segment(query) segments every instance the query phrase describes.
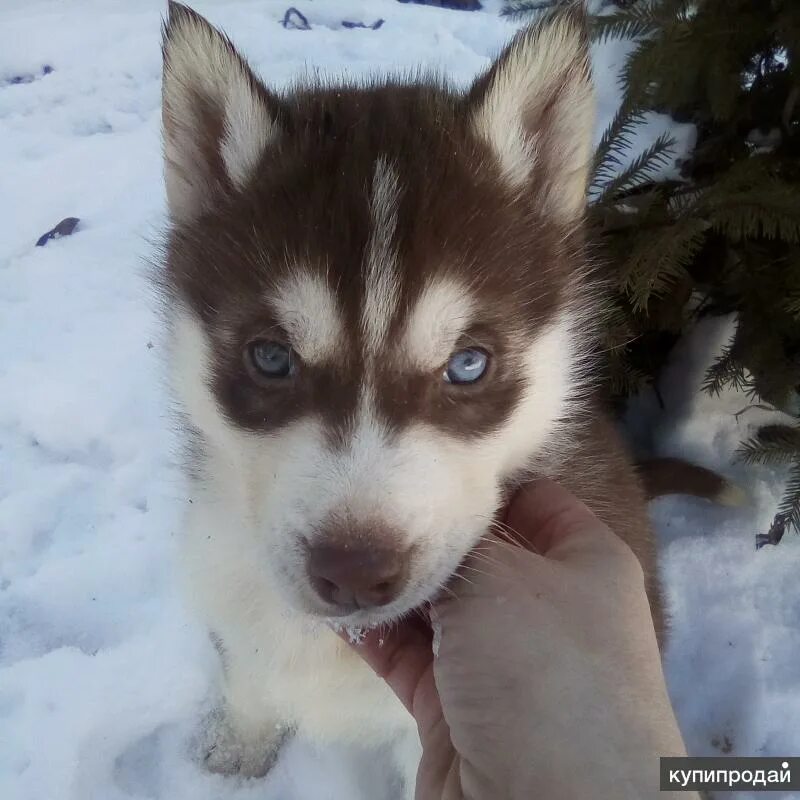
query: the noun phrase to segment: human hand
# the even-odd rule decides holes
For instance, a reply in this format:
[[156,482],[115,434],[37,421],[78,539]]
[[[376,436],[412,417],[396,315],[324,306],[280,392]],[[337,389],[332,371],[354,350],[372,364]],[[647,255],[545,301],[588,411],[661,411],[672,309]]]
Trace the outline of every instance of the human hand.
[[485,800],[545,798],[550,800],[670,797],[658,791],[658,757],[685,755],[685,750],[667,694],[641,566],[627,545],[568,492],[550,481],[539,481],[521,490],[510,506],[506,521],[515,543],[490,537],[466,559],[450,591],[430,607],[433,635],[417,622],[407,622],[381,640],[374,631],[356,649],[385,680],[417,720],[423,751],[416,787],[416,800]]

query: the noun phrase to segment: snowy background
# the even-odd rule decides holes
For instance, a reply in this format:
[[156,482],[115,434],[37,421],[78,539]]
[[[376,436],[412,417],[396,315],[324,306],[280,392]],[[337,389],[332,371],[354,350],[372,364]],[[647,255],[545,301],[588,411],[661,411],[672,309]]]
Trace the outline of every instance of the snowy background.
[[[3,0],[0,4],[0,797],[4,800],[137,800],[141,799],[380,800],[381,764],[337,751],[315,752],[302,741],[293,741],[268,779],[248,783],[207,775],[190,759],[186,744],[216,692],[216,661],[204,634],[183,609],[172,585],[173,543],[184,497],[168,410],[158,318],[145,274],[164,216],[159,138],[161,0]],[[654,505],[673,629],[666,660],[671,691],[692,754],[800,754],[800,539],[788,535],[779,547],[754,551],[754,532],[767,528],[781,489],[780,476],[764,469],[729,467],[732,450],[765,413],[754,409],[734,419],[747,400],[733,395],[714,400],[695,393],[702,369],[730,333],[730,321],[704,325],[686,346],[665,383],[668,413],[655,413],[648,397],[635,409],[634,420],[664,453],[684,455],[734,476],[751,494],[751,504],[735,512],[684,499],[662,499]],[[284,30],[279,24],[287,3],[264,0],[204,0],[195,7],[229,32],[267,81],[278,86],[314,69],[336,74],[431,65],[465,85],[513,33],[515,25],[497,15],[497,1],[478,13],[454,12],[381,0],[299,0],[313,30]],[[597,135],[617,105],[615,74],[627,45],[614,42],[594,52],[601,101]],[[76,234],[34,248],[39,236],[68,215],[82,218]],[[343,29],[342,20],[371,22],[386,19],[380,31]],[[670,125],[657,117],[641,135],[645,142]],[[682,143],[691,143],[692,130],[684,125],[674,131]]]

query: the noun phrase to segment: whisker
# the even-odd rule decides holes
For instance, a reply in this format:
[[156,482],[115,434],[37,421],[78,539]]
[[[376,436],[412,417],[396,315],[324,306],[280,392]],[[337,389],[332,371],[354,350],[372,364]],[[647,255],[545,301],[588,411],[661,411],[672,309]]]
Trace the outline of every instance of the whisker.
[[439,586],[439,589],[447,593],[450,597],[454,599],[458,599],[458,595],[445,583],[444,583]]
[[[471,558],[485,564],[502,567],[502,562],[486,552],[483,549],[475,548],[470,553]],[[493,545],[496,547],[498,543],[494,542]]]
[[529,549],[530,545],[522,534],[507,523],[498,520],[493,523],[493,528],[501,533],[501,537],[525,549]]
[[[483,515],[479,515],[480,518],[485,520],[490,530],[499,533],[501,539],[509,540],[520,546],[526,546],[526,542],[524,538],[519,532],[515,530],[507,523],[493,516],[491,517]],[[485,535],[480,538],[486,538]]]
[[488,572],[466,564],[462,564],[458,569],[468,570],[478,575],[483,575],[491,578],[492,574]]
[[462,580],[468,584],[470,585],[474,585],[474,582],[470,580],[470,579],[463,575],[457,570],[453,573],[453,577]]

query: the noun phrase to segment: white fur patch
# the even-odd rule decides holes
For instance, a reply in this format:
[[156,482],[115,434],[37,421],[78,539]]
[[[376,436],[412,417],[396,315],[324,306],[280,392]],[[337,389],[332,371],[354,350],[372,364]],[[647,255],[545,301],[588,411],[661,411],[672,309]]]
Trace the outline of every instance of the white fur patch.
[[263,104],[252,93],[251,86],[239,76],[229,83],[225,107],[224,135],[221,145],[222,158],[229,176],[237,188],[243,188],[253,173],[264,151],[276,133],[274,124]]
[[[250,745],[265,746],[277,727],[300,727],[305,737],[321,743],[370,741],[379,747],[401,735],[417,737],[414,722],[385,683],[321,620],[311,618],[288,605],[281,586],[272,583],[263,545],[250,525],[239,525],[240,506],[212,487],[195,486],[187,515],[181,555],[187,593],[211,630],[222,639],[225,650],[225,701],[229,722]],[[413,780],[419,755],[402,765]]]
[[508,421],[493,435],[479,439],[454,437],[421,421],[394,435],[378,420],[368,401],[360,404],[351,437],[344,447],[329,448],[321,421],[308,417],[265,437],[239,430],[224,419],[207,384],[209,365],[208,343],[199,324],[185,313],[175,321],[173,351],[176,384],[186,411],[207,442],[206,489],[226,504],[228,545],[235,550],[227,558],[242,561],[241,569],[249,575],[254,562],[264,574],[264,582],[298,613],[314,599],[307,579],[301,542],[334,512],[362,521],[381,519],[404,536],[406,546],[416,545],[408,589],[394,604],[379,613],[398,614],[422,602],[446,579],[489,522],[496,508],[502,483],[511,476],[547,459],[548,450],[570,446],[558,436],[561,420],[574,411],[574,397],[582,379],[574,358],[580,344],[573,317],[564,314],[530,344],[524,360],[527,389]]
[[375,164],[370,205],[371,219],[371,228],[365,263],[365,289],[361,322],[367,352],[373,354],[378,351],[385,339],[391,318],[395,311],[399,300],[399,285],[397,257],[393,242],[396,231],[400,186],[396,170],[383,158],[379,158]]
[[437,278],[424,289],[408,319],[402,340],[401,351],[421,370],[432,370],[445,363],[452,352],[459,338],[472,321],[476,303],[464,286],[451,278]]
[[[414,552],[407,586],[391,605],[343,621],[353,625],[372,624],[403,614],[431,597],[489,526],[506,479],[570,447],[560,422],[573,412],[583,376],[579,354],[585,322],[569,309],[524,347],[522,397],[502,428],[485,437],[454,436],[419,420],[398,431],[383,423],[375,410],[375,389],[366,375],[350,436],[332,446],[322,417],[311,414],[270,432],[244,431],[228,420],[211,390],[212,344],[200,321],[186,309],[175,309],[172,349],[174,382],[187,416],[200,435],[201,462],[191,482],[182,558],[194,599],[225,648],[227,707],[240,732],[259,737],[266,731],[297,725],[311,738],[382,742],[398,731],[409,731],[413,745],[408,771],[412,784],[419,749],[413,722],[385,684],[327,628],[319,614],[329,613],[311,587],[306,568],[306,538],[325,535],[324,524],[334,511],[358,522],[386,522]],[[278,133],[247,71],[217,34],[180,12],[181,25],[171,30],[164,98],[169,114],[166,148],[170,211],[176,219],[189,219],[202,208],[214,180],[204,159],[204,132],[191,98],[199,93],[221,112],[220,156],[233,186],[244,186],[262,153]],[[528,180],[538,154],[524,99],[544,91],[567,59],[568,38],[553,36],[545,43],[520,45],[486,95],[474,123],[495,149],[511,186]],[[377,160],[370,195],[371,230],[365,262],[365,298],[360,321],[370,359],[385,349],[389,322],[400,297],[395,237],[401,185],[389,162]],[[333,360],[348,338],[341,308],[325,277],[299,267],[265,296],[304,362]],[[396,345],[419,368],[432,371],[443,365],[474,318],[480,302],[456,277],[439,277],[424,288]],[[563,108],[552,118],[569,127],[557,158],[579,160],[571,136],[583,126],[583,110]],[[564,189],[570,200],[556,208],[576,206],[577,189]]]
[[[569,413],[581,378],[577,356],[582,322],[567,311],[529,345],[523,362],[528,391],[501,430],[484,439],[455,438],[420,421],[395,436],[377,419],[365,394],[352,435],[344,447],[329,448],[321,421],[308,416],[266,437],[236,429],[223,418],[206,381],[210,369],[208,341],[200,325],[188,312],[180,312],[173,327],[173,374],[186,411],[205,439],[203,477],[194,480],[183,542],[183,560],[189,589],[209,626],[225,645],[227,710],[241,735],[258,737],[275,728],[299,725],[305,735],[321,741],[385,741],[406,730],[417,741],[410,718],[379,678],[311,612],[315,599],[306,574],[303,538],[313,532],[324,535],[321,525],[334,510],[360,521],[384,520],[415,550],[408,585],[396,602],[379,611],[379,617],[399,615],[427,600],[451,575],[461,560],[487,528],[499,502],[502,481],[545,457],[549,449],[571,446],[559,436],[559,420]],[[417,352],[439,361],[451,346],[449,337],[473,308],[463,289],[452,283],[436,282],[414,312],[436,332],[437,311],[449,316],[436,353]],[[402,762],[412,781],[418,758],[418,743]],[[375,617],[342,620],[351,625],[375,624]]]
[[[220,34],[209,25],[180,11],[170,23],[165,44],[164,101],[165,117],[164,138],[167,192],[171,216],[182,221],[195,217],[206,205],[214,180],[205,150],[211,132],[203,115],[209,108],[220,117],[222,136],[217,145],[227,174],[234,186],[240,189],[248,181],[266,147],[277,136],[277,128],[254,84],[256,79]],[[208,108],[197,108],[199,97]]]
[[171,362],[172,384],[185,413],[191,422],[202,431],[207,441],[213,445],[234,441],[239,433],[224,417],[209,386],[211,364],[210,343],[201,323],[191,312],[183,308],[177,308],[171,327],[170,358]]
[[515,190],[525,190],[535,168],[546,168],[559,183],[548,199],[554,212],[569,217],[581,212],[585,204],[586,184],[591,157],[591,141],[594,113],[593,91],[586,66],[588,56],[583,36],[576,23],[569,15],[560,15],[548,23],[535,26],[518,35],[496,65],[487,90],[473,117],[475,129],[492,147],[508,185]]
[[576,398],[583,396],[585,369],[580,350],[583,337],[578,330],[576,317],[569,312],[563,312],[528,346],[524,357],[526,390],[505,426],[485,446],[486,450],[497,450],[497,469],[506,476],[549,461],[556,449],[557,461],[563,457],[563,451],[572,444],[559,436],[561,424],[574,417],[580,410],[576,405]]
[[323,278],[319,275],[297,270],[270,292],[267,299],[290,338],[294,348],[306,363],[317,363],[333,358],[336,352],[344,346],[344,325],[334,294]]

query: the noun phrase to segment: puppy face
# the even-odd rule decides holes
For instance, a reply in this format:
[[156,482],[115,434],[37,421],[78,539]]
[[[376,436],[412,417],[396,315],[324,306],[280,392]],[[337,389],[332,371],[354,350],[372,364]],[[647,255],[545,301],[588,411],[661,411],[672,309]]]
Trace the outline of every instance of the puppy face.
[[164,122],[167,188],[171,220],[164,280],[171,317],[175,382],[189,422],[200,443],[198,477],[233,503],[245,558],[263,563],[264,577],[297,609],[363,626],[399,616],[432,596],[490,525],[509,482],[559,447],[559,426],[579,404],[591,325],[580,230],[590,150],[592,108],[585,39],[578,18],[565,14],[522,33],[465,96],[433,83],[381,82],[365,86],[309,87],[280,98],[266,90],[225,38],[194,13],[172,3],[165,31]]

